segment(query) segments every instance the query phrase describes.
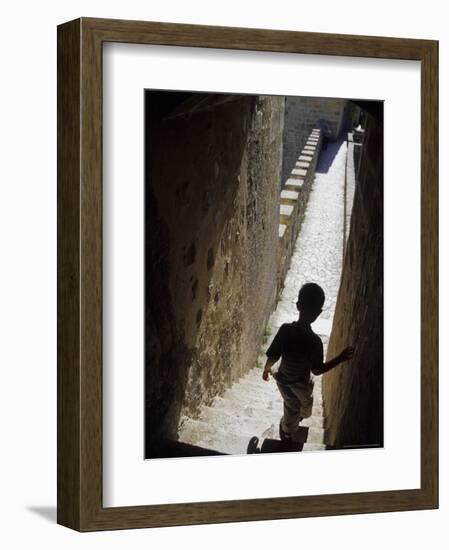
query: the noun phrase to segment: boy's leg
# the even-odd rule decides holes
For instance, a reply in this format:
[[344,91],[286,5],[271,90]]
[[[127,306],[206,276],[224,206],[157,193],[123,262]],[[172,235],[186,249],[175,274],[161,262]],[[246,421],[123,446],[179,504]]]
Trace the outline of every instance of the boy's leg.
[[283,411],[283,416],[280,422],[280,435],[281,439],[290,439],[295,440],[299,424],[302,419],[301,412],[301,403],[295,394],[288,385],[285,385],[277,382],[278,388],[282,396],[284,402]]
[[312,415],[313,401],[313,383],[307,384],[298,383],[296,384],[292,384],[289,389],[293,393],[300,404],[300,411],[302,418],[308,418]]

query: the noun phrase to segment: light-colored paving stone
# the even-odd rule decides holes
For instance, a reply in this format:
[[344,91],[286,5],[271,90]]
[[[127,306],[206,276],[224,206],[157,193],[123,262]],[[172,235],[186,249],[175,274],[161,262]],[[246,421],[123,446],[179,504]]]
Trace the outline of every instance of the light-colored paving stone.
[[306,169],[298,168],[294,168],[291,173],[294,176],[304,177],[307,175],[307,171]]
[[289,178],[286,182],[285,187],[290,187],[299,189],[303,186],[304,182],[304,180],[303,179],[295,178]]
[[299,196],[299,192],[296,191],[286,190],[285,189],[281,191],[280,198],[282,199],[293,200],[297,200]]
[[283,216],[291,216],[291,215],[293,212],[294,207],[291,205],[280,204],[280,215]]
[[282,238],[284,236],[287,226],[284,224],[279,224],[278,232],[279,238]]
[[[314,331],[322,337],[325,349],[330,332],[341,273],[344,213],[343,203],[346,154],[346,143],[329,144],[320,158],[300,234],[297,240],[282,294],[276,309],[269,321],[270,338],[261,351],[259,362],[263,364],[265,351],[281,324],[295,320],[298,315],[295,304],[300,286],[306,282],[313,281],[321,285],[326,295],[323,313],[313,325]],[[282,414],[283,403],[274,380],[262,381],[262,368],[253,368],[221,396],[216,397],[210,407],[204,407],[198,419],[183,418],[180,424],[180,440],[189,443],[231,454],[245,454],[249,440],[252,436],[277,438],[279,421]],[[324,432],[322,388],[322,377],[314,377],[313,403],[312,416],[300,424],[308,428],[308,437],[303,452],[321,451],[326,448],[323,442]]]

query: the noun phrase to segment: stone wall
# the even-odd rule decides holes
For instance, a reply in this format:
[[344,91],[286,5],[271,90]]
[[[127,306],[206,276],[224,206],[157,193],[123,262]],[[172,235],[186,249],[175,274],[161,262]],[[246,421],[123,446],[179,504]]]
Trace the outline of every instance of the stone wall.
[[299,152],[303,147],[310,133],[314,127],[322,128],[324,139],[335,140],[340,136],[343,130],[351,128],[354,115],[354,105],[344,99],[288,96],[285,100],[285,119],[283,139],[284,143],[282,177],[283,183],[287,180],[295,164]]
[[147,449],[160,438],[176,438],[180,415],[196,416],[201,405],[208,403],[255,364],[263,329],[274,306],[275,300],[279,214],[279,189],[282,149],[283,99],[278,97],[224,96],[201,96],[197,94],[168,101],[159,95],[148,93],[146,100],[147,125],[146,214],[146,435]]
[[280,217],[277,274],[277,289],[279,298],[282,291],[286,274],[288,270],[296,241],[300,231],[315,176],[316,167],[321,148],[322,134],[319,129],[313,129],[298,156],[295,164],[280,194]]
[[332,448],[343,448],[352,446],[383,445],[383,140],[383,114],[381,107],[379,112],[368,116],[364,143],[361,155],[350,228],[344,261],[342,277],[327,355],[328,359],[334,356],[346,346],[351,345],[355,346],[355,353],[351,362],[341,365],[323,376],[323,391],[327,445]]

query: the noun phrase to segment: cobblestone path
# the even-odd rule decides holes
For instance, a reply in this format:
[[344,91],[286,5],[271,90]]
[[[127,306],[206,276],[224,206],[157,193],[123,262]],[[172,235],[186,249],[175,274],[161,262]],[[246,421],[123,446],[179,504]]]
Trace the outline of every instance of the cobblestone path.
[[[326,297],[322,314],[312,326],[315,332],[322,337],[325,353],[331,328],[341,273],[343,242],[344,208],[344,187],[347,146],[345,141],[329,143],[326,150],[321,152],[313,185],[300,234],[297,240],[282,294],[276,309],[270,318],[268,331],[271,335],[263,350],[270,344],[279,327],[284,323],[296,320],[298,316],[295,304],[300,286],[306,282],[315,282],[323,287]],[[203,408],[198,420],[185,418],[181,421],[179,439],[184,442],[231,454],[245,454],[249,440],[252,436],[278,438],[278,427],[282,412],[282,401],[273,378],[268,382],[262,381],[262,369],[254,368],[225,392],[223,396],[215,398],[211,406]],[[313,413],[311,417],[300,424],[309,428],[307,440],[302,450],[307,451],[324,449],[323,438],[324,434],[321,380],[321,376],[315,377]],[[264,365],[265,357],[262,353],[259,363]]]

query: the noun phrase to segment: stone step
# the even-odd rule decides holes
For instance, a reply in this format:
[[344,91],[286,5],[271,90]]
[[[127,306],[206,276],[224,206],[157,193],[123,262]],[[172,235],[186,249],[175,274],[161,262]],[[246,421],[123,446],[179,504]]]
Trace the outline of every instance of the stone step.
[[[259,394],[254,394],[254,392],[248,392],[241,388],[236,388],[235,392],[231,394],[227,394],[226,397],[216,397],[212,406],[222,409],[231,409],[241,411],[241,415],[245,409],[250,409],[256,414],[262,414],[263,411],[274,410],[282,413],[283,403],[282,398],[276,387],[276,392],[271,395],[268,395],[262,392]],[[312,416],[322,416],[323,412],[323,404],[319,389],[315,388],[313,395],[313,401]]]
[[237,393],[230,395],[226,398],[220,398],[216,397],[213,402],[213,407],[222,410],[238,410],[243,412],[241,413],[249,416],[262,414],[268,410],[277,411],[277,414],[282,415],[282,411],[283,405],[280,396],[274,396],[273,399],[259,398],[254,398],[248,403],[248,395],[243,393]]
[[301,161],[298,160],[295,165],[295,168],[298,169],[303,169],[307,170],[310,166],[310,162],[301,160]]
[[322,444],[324,440],[324,429],[321,427],[317,428],[312,426],[313,427],[310,427],[308,432],[307,443],[317,443]]
[[310,443],[306,442],[304,445],[303,450],[303,452],[320,451],[327,449],[325,448],[327,447],[323,444],[317,443]]
[[260,381],[248,379],[244,383],[234,386],[223,394],[223,398],[225,399],[234,395],[241,395],[246,393],[248,397],[252,397],[256,400],[263,399],[269,401],[278,399],[279,393],[277,387],[274,382],[262,380],[262,369],[260,369]]
[[282,238],[284,236],[287,226],[286,224],[279,224],[278,233],[279,238]]
[[301,189],[304,183],[304,180],[299,178],[288,178],[285,184],[285,188],[289,188],[293,190],[297,189],[295,190]]
[[[268,400],[272,399],[276,400],[279,392],[278,393],[277,387],[274,382],[271,380],[267,382],[261,379],[261,383],[251,380],[247,380],[245,383],[238,386],[235,386],[231,389],[234,393],[239,395],[243,393],[256,396],[259,398],[263,397]],[[223,397],[226,398],[227,394],[226,392]],[[262,378],[262,371],[261,376]]]
[[[258,407],[262,410],[268,406],[268,408],[282,404],[282,399],[275,382],[272,378],[267,382],[262,379],[262,369],[258,368],[254,368],[249,371],[240,381],[236,383],[221,396],[217,396],[213,402],[213,407],[224,407],[228,406],[238,411],[242,410],[246,405]],[[314,377],[314,409],[313,414],[319,414],[322,410],[322,402],[321,391],[322,377]],[[237,401],[238,406],[235,406]]]
[[[243,394],[235,394],[225,399],[221,398],[215,398],[212,407],[222,410],[242,410],[241,415],[260,417],[268,412],[275,412],[277,415],[276,423],[278,423],[283,413],[283,403],[279,393],[273,399],[268,401],[264,399],[257,400],[253,398],[252,402],[248,402],[247,396]],[[321,406],[313,404],[312,415],[309,419],[302,420],[305,426],[308,422],[317,427],[323,427],[323,410]]]
[[237,434],[228,434],[225,439],[221,439],[214,436],[214,434],[210,434],[199,440],[195,444],[201,447],[211,449],[228,454],[237,455],[247,455],[247,448],[250,438]]
[[[274,410],[265,410],[263,415],[254,415],[252,407],[248,406],[239,413],[233,410],[213,408],[207,408],[203,411],[200,419],[205,422],[214,427],[213,431],[218,427],[223,430],[238,433],[244,432],[246,434],[261,436],[264,432],[272,426],[277,426],[280,420],[278,411]],[[318,428],[321,426],[315,426]]]
[[295,168],[291,171],[291,175],[293,176],[297,176],[301,178],[305,177],[307,174],[307,170],[302,168]]
[[[246,431],[241,425],[239,430],[230,431],[223,426],[212,426],[203,420],[197,419],[190,419],[182,425],[179,431],[179,440],[186,443],[197,445],[199,441],[209,438],[214,438],[217,440],[226,440],[235,434],[239,437],[247,440],[254,435],[251,431]],[[222,451],[222,449],[215,448],[213,449]]]
[[296,201],[297,200],[299,196],[299,191],[285,190],[286,189],[282,190],[280,196],[281,200],[285,199],[288,200]]
[[277,423],[282,415],[283,409],[283,404],[281,399],[265,400],[266,401],[254,399],[250,401],[242,395],[236,395],[232,398],[226,399],[225,402],[214,404],[213,408],[228,411],[238,411],[237,415],[246,418],[262,418],[268,414],[273,414],[277,416]]
[[[277,416],[267,415],[263,419],[238,417],[222,410],[207,408],[203,413],[202,418],[197,420],[188,419],[180,428],[179,441],[231,454],[246,454],[246,448],[251,437],[256,436],[260,438],[265,437],[278,438],[278,423],[279,419]],[[314,426],[312,421],[310,427],[304,420],[300,425],[308,428],[308,432],[306,444],[308,446],[306,450],[318,450],[324,447],[311,447],[323,445],[324,437],[324,430],[320,427]]]
[[294,208],[292,205],[280,204],[280,215],[285,217],[289,217],[292,215]]
[[[196,442],[199,446],[234,455],[247,455],[247,447],[249,442],[246,438],[234,435],[229,438],[226,444],[226,448],[223,447],[223,443],[212,436]],[[326,446],[324,444],[314,443],[308,443],[306,442],[303,447],[302,452],[317,452],[326,450]]]
[[286,205],[291,206],[294,208],[296,205],[298,201],[295,199],[291,199],[281,198],[280,201],[280,205]]

